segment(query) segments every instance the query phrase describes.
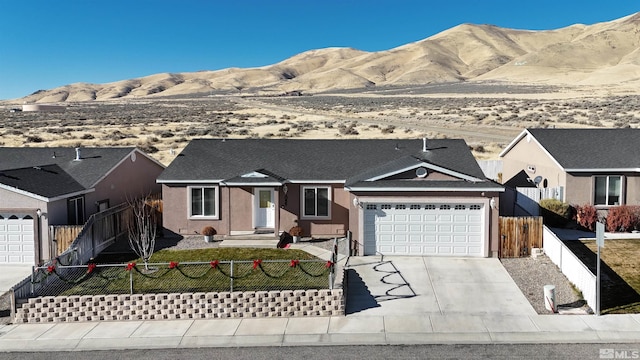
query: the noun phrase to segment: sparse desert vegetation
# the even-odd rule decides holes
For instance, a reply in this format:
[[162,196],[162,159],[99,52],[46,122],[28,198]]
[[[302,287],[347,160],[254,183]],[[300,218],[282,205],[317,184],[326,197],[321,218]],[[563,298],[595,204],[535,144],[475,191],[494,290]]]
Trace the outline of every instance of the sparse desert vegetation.
[[[640,123],[640,95],[620,95],[596,97],[561,95],[554,87],[503,87],[480,84],[475,88],[471,85],[452,84],[448,87],[443,85],[377,89],[364,92],[344,91],[337,93],[290,97],[270,97],[221,95],[217,96],[148,99],[69,103],[65,112],[10,112],[8,105],[0,113],[0,142],[5,146],[137,146],[167,165],[192,138],[214,137],[335,138],[464,138],[478,158],[492,158],[524,128],[541,127],[637,127]],[[436,87],[441,94],[432,92]]]

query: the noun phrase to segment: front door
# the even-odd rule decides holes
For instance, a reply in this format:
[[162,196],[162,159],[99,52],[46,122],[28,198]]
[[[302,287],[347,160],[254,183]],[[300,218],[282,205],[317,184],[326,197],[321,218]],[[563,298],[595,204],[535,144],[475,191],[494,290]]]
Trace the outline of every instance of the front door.
[[256,188],[254,195],[254,228],[274,228],[275,218],[274,188]]

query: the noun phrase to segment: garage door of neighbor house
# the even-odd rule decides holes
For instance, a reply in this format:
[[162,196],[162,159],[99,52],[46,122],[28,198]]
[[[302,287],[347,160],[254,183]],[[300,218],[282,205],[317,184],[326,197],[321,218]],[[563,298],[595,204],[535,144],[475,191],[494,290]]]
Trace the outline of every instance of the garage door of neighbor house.
[[34,226],[34,219],[28,215],[24,216],[12,215],[0,215],[0,264],[34,264],[34,241],[35,237]]
[[365,204],[364,213],[364,255],[372,255],[378,253],[388,255],[424,255],[447,256],[469,256],[480,257],[485,256],[485,223],[482,204],[463,204],[449,203],[427,204],[405,203],[371,203]]

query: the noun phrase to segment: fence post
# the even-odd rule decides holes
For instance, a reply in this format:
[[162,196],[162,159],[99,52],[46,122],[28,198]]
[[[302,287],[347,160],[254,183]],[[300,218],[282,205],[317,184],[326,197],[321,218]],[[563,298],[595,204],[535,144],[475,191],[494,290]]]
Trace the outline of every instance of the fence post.
[[230,292],[233,292],[234,280],[233,275],[234,277],[234,270],[233,272],[234,266],[233,260],[231,260],[230,265],[231,263],[230,270]]
[[34,294],[34,290],[35,272],[35,266],[32,266],[31,280],[30,283],[30,294],[32,295]]
[[134,270],[132,269],[128,272],[130,272],[130,295],[134,294],[133,293],[133,288],[134,290],[133,283],[133,272]]
[[17,311],[17,304],[14,287],[12,287],[9,292],[10,300],[10,318],[12,322],[15,322]]

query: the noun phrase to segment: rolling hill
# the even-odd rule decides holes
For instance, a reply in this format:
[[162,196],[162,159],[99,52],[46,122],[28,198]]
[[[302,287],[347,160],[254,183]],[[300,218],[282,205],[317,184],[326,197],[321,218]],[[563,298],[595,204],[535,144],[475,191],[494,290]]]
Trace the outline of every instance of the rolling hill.
[[574,25],[556,30],[536,31],[510,29],[489,25],[462,24],[425,39],[385,51],[367,52],[349,48],[330,48],[307,51],[276,64],[255,68],[232,68],[214,71],[157,74],[149,76],[103,84],[76,83],[48,90],[41,90],[22,99],[27,102],[66,102],[166,96],[185,96],[193,94],[231,93],[254,94],[280,94],[293,91],[312,93],[335,90],[395,85],[411,85],[453,82],[494,81],[518,83],[578,86],[583,85],[608,85],[612,86],[640,84],[640,12],[617,20],[589,25]]

